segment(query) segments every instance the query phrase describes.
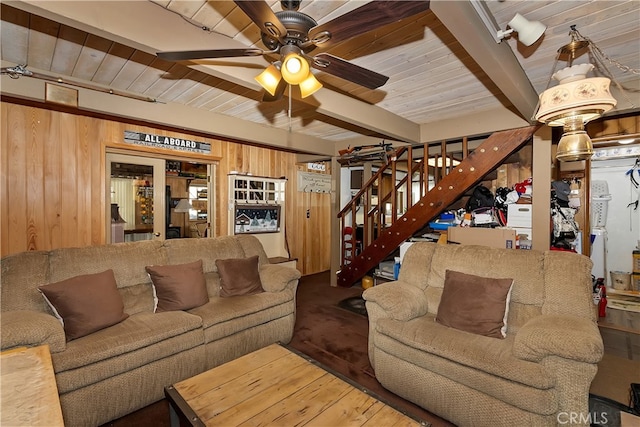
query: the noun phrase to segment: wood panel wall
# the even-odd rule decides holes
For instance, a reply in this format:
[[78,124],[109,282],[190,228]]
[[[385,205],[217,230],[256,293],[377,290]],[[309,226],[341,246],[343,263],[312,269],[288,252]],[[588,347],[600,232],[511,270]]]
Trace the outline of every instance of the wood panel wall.
[[[98,245],[106,243],[105,203],[105,151],[107,146],[122,146],[124,131],[129,130],[209,142],[212,146],[211,156],[198,155],[196,159],[200,163],[217,161],[216,192],[216,221],[214,226],[216,236],[227,234],[229,220],[227,174],[232,171],[262,176],[288,178],[285,199],[287,240],[290,256],[298,259],[298,269],[305,275],[328,270],[330,266],[330,194],[297,192],[297,171],[306,171],[306,165],[297,165],[295,154],[266,148],[128,123],[8,102],[1,102],[0,177],[0,255],[4,256],[24,251],[49,250],[54,248]],[[156,149],[151,151],[171,159],[173,155],[188,157],[187,153]]]

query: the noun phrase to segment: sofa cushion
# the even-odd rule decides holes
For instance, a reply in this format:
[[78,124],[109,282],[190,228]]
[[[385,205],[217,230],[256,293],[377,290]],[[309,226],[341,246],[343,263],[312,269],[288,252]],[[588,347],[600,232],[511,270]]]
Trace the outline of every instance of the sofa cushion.
[[113,270],[107,270],[101,273],[78,276],[55,283],[39,286],[38,288],[51,306],[54,313],[63,324],[67,342],[120,322],[129,316],[124,311],[124,305],[120,293],[118,292]]
[[437,312],[436,321],[446,326],[473,333],[496,338],[504,338],[506,334],[508,309],[513,280],[506,278],[500,279],[488,278],[447,270],[444,287],[439,307]]
[[[378,380],[386,387],[392,385],[390,389],[408,400],[422,402],[420,405],[452,420],[458,418],[452,417],[450,411],[467,410],[477,410],[474,421],[466,423],[473,426],[480,419],[489,420],[488,425],[556,425],[534,422],[535,414],[553,415],[559,410],[556,387],[539,388],[491,374],[479,369],[458,363],[450,359],[441,357],[433,353],[425,352],[385,335],[377,335],[375,339],[375,349],[374,367]],[[530,413],[532,417],[509,423],[501,417],[499,423],[495,423],[496,419],[492,418],[503,405],[513,406]],[[476,335],[477,339],[490,340],[500,346],[511,339],[498,340]],[[501,358],[495,361],[496,365],[501,368],[506,359]],[[438,411],[438,401],[448,409]],[[434,325],[446,330],[446,328],[434,322]],[[453,332],[464,333],[453,329],[448,330]],[[428,404],[423,400],[428,395]],[[484,415],[479,417],[478,412]]]
[[202,268],[202,259],[191,263],[174,265],[165,265],[147,266],[145,267],[151,278],[153,286],[155,298],[157,298],[157,303],[154,311],[159,312],[179,310],[187,310],[205,304],[209,301],[205,279]]
[[144,366],[150,363],[195,347],[202,346],[203,340],[202,323],[200,318],[182,311],[172,311],[160,313],[138,313],[115,325],[67,343],[66,351],[52,354],[52,359],[60,394],[65,393]]
[[199,316],[202,320],[206,342],[211,342],[253,327],[267,323],[272,320],[295,313],[295,296],[293,290],[286,290],[278,293],[264,292],[252,295],[239,296],[232,298],[212,297],[208,303],[202,306],[189,310],[189,313]]
[[215,261],[220,277],[220,297],[227,297],[247,295],[251,295],[264,292],[261,281],[258,267],[259,257],[256,255],[248,258],[220,259]]
[[[487,337],[447,327],[437,323],[432,315],[427,315],[405,322],[389,319],[379,319],[376,325],[377,332],[405,345],[418,350],[423,353],[429,353],[487,373],[496,376],[532,387],[542,389],[547,389],[555,386],[554,381],[547,373],[542,364],[522,360],[517,358],[512,354],[513,338],[509,337],[503,340],[497,340]],[[422,362],[412,361],[412,363],[422,364]]]
[[210,272],[217,272],[217,268],[214,261],[218,259],[237,258],[245,257],[244,251],[238,240],[235,236],[220,236],[215,238],[210,238],[194,239],[190,238],[182,239],[170,239],[165,241],[164,245],[168,253],[169,262],[164,264],[182,264],[196,261],[201,258],[203,262],[203,270],[206,274]]
[[260,266],[269,264],[269,259],[260,240],[255,236],[246,234],[242,235],[233,236],[241,246],[244,254],[244,257],[248,258],[258,254],[259,260],[259,264]]
[[48,282],[48,269],[49,257],[48,252],[40,251],[29,251],[3,257],[1,262],[0,283],[0,302],[3,312],[17,310],[30,310],[48,313],[49,309],[46,302],[36,287]]

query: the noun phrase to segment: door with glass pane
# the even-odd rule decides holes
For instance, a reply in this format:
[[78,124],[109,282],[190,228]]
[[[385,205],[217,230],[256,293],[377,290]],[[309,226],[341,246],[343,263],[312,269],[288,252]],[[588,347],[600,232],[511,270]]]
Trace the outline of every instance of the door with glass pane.
[[165,160],[128,155],[107,153],[107,198],[107,242],[113,243],[157,239],[165,239],[166,223],[166,213]]

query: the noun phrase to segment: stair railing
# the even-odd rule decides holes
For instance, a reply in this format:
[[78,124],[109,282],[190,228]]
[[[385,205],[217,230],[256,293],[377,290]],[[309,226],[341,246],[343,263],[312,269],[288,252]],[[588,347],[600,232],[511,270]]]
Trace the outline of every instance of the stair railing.
[[[423,157],[414,158],[414,147],[410,146],[401,147],[387,157],[387,162],[381,166],[353,197],[337,215],[341,220],[341,231],[350,226],[353,231],[350,237],[342,238],[341,268],[350,262],[354,253],[350,253],[348,248],[367,247],[380,235],[384,229],[394,224],[401,216],[430,190],[429,182],[432,177],[434,186],[449,173],[456,160],[453,152],[448,151],[449,146],[456,145],[456,153],[461,153],[462,159],[468,156],[468,138],[462,137],[462,150],[459,145],[460,140],[448,142],[443,140],[440,145],[440,149],[430,150],[430,144],[422,145]],[[363,223],[360,227],[357,223],[357,213],[363,209]],[[413,183],[417,183],[417,194],[414,194]],[[384,185],[389,182],[395,185]],[[361,231],[357,232],[359,226]]]

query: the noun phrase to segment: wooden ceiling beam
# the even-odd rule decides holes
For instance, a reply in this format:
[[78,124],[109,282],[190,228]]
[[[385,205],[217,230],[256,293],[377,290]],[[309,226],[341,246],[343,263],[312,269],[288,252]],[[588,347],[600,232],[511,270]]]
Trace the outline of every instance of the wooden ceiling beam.
[[489,30],[484,24],[469,0],[465,1],[432,0],[430,8],[435,15],[439,19],[497,87],[506,97],[522,118],[529,121],[533,115],[537,105],[538,95],[511,49],[507,43],[497,43]]

